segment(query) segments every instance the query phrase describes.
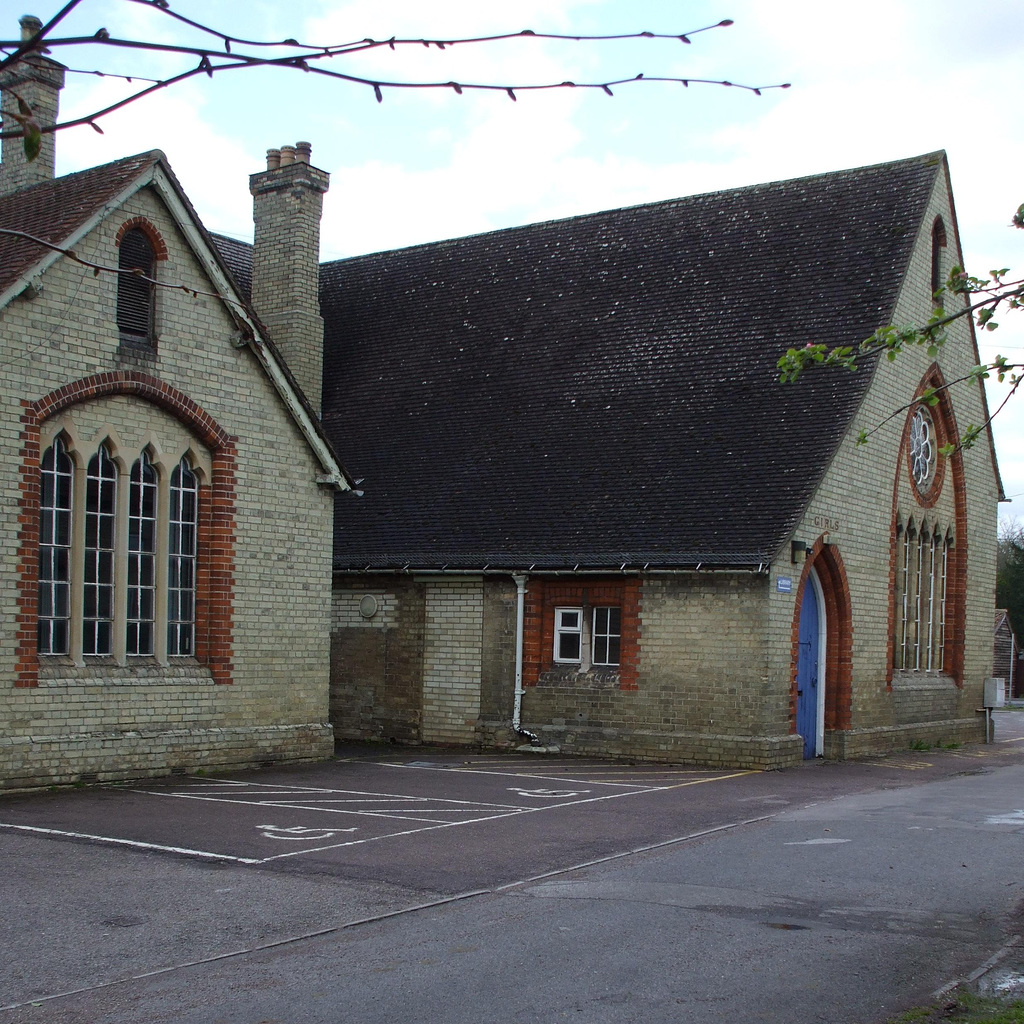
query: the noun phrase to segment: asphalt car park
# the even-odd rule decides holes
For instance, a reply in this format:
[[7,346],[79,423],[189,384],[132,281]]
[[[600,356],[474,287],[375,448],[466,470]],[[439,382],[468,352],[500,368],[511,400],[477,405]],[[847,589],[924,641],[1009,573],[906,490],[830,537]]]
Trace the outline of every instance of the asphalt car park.
[[[484,823],[537,815],[551,817],[569,810],[599,812],[608,804],[737,778],[749,772],[701,770],[651,765],[618,765],[597,761],[487,756],[467,757],[445,753],[432,755],[343,757],[328,765],[235,774],[223,777],[193,776],[99,786],[85,792],[10,799],[0,821],[3,829],[58,839],[89,842],[207,860],[262,865],[313,857],[343,866],[359,848],[373,843],[379,847],[441,831],[457,831]],[[370,854],[386,862],[390,855],[384,848]]]
[[515,882],[546,872],[756,820],[813,796],[819,799],[889,783],[914,784],[940,775],[979,771],[1018,754],[1024,738],[1024,713],[1003,716],[1000,743],[904,754],[840,765],[821,761],[783,772],[757,772],[539,755],[493,754],[357,746],[342,748],[333,762],[211,775],[175,776],[0,798],[0,834],[96,845],[127,854],[131,851],[269,870],[372,879],[448,893]]
[[446,907],[485,903],[589,866],[634,864],[679,848],[725,849],[718,840],[769,828],[788,814],[844,796],[894,790],[1019,764],[1024,744],[1024,713],[1000,717],[996,744],[904,753],[852,763],[813,762],[782,772],[749,772],[547,756],[377,747],[343,747],[332,762],[210,775],[175,776],[0,797],[0,854],[5,882],[0,888],[0,1010],[19,1020],[88,1020],[91,993],[132,991],[147,978],[174,977],[187,986],[190,971],[310,943],[317,937],[353,935],[368,923],[436,915]]

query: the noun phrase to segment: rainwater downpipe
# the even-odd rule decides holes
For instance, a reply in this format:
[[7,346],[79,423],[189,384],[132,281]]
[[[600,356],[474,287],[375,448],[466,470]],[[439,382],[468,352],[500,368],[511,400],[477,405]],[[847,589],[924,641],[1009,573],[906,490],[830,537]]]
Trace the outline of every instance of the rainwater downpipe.
[[536,735],[522,728],[521,719],[524,690],[523,683],[523,657],[524,635],[525,599],[527,577],[523,574],[512,574],[517,589],[516,608],[515,672],[514,706],[512,724],[513,729],[518,735],[527,737],[532,744],[540,741]]

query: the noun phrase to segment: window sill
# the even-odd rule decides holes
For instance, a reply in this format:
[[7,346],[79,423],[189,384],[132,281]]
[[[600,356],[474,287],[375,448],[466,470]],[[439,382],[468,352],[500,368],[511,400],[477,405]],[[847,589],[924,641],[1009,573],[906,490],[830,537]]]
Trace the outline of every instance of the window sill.
[[537,685],[543,687],[564,687],[584,689],[619,689],[621,683],[619,667],[593,667],[585,672],[577,665],[556,663],[541,672]]
[[156,339],[148,339],[121,334],[119,338],[118,357],[129,362],[147,364],[155,360],[158,354],[157,349]]
[[39,686],[55,686],[93,682],[113,685],[168,684],[188,682],[214,683],[210,669],[191,658],[175,658],[171,664],[163,665],[150,658],[132,659],[127,665],[117,665],[109,658],[93,659],[83,666],[75,665],[66,657],[52,658],[40,655]]
[[891,686],[893,690],[943,690],[956,689],[956,683],[952,676],[939,672],[920,670],[894,670]]

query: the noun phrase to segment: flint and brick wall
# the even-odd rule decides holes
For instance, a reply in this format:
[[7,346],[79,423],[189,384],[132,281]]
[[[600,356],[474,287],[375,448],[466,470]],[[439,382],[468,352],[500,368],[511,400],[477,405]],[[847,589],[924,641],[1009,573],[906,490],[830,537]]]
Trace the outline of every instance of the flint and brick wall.
[[[527,687],[523,705],[523,726],[566,752],[626,756],[683,763],[769,768],[792,762],[800,754],[788,733],[787,696],[768,677],[763,639],[766,577],[748,574],[706,572],[623,582],[620,586],[636,595],[624,601],[623,631],[635,635],[637,669],[623,686],[621,679],[607,680],[599,669],[570,679],[558,671],[541,672],[536,685]],[[542,580],[530,581],[531,589],[547,586]]]
[[[362,581],[338,577],[332,598],[330,716],[338,738],[413,743],[420,742],[423,704],[423,644],[425,624],[425,586],[406,577],[369,577]],[[378,611],[368,619],[359,614],[359,602],[368,594],[378,601]]]

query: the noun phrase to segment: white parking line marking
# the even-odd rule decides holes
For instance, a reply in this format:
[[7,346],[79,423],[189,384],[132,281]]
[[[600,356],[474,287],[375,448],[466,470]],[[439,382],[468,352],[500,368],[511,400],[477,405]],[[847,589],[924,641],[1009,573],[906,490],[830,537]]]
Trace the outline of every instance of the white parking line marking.
[[229,861],[251,865],[260,863],[260,859],[246,858],[179,847],[169,846],[119,838],[30,826],[0,822],[0,828],[7,828],[34,833],[92,840],[105,843],[110,843],[138,848],[174,853],[208,859]]
[[1024,824],[1024,810],[1020,809],[1000,815],[989,816],[985,822],[990,825],[997,825],[1001,824],[1010,825],[1020,825]]
[[852,841],[848,839],[832,838],[817,838],[804,841],[787,842],[782,845],[828,845],[843,844]]
[[[235,805],[282,808],[286,809],[318,811],[324,813],[355,815],[411,821],[419,820],[433,823],[434,819],[418,817],[411,813],[407,814],[390,813],[366,810],[351,810],[340,808],[310,806],[302,802],[256,801],[230,799],[213,796],[199,796],[183,793],[169,793],[153,792],[149,795],[207,802],[217,802]],[[517,813],[524,813],[525,809],[516,809],[509,811],[503,811],[502,814]]]
[[[223,790],[226,786],[241,787],[251,787],[253,794],[242,793],[239,795],[281,795],[302,794],[305,798],[310,794],[342,794],[346,799],[352,797],[364,797],[385,800],[389,799],[422,802],[440,802],[465,805],[469,807],[488,806],[504,807],[509,806],[488,801],[477,801],[438,797],[339,789],[326,787],[292,786],[277,784],[250,782],[242,782],[235,780],[223,780],[218,783],[203,783],[189,787],[189,793],[175,790],[173,795],[187,795],[197,789]],[[135,789],[131,791],[151,795],[171,795],[160,791],[148,791]]]
[[[420,827],[308,848],[297,849],[263,858],[250,858],[112,837],[7,823],[0,826],[45,835],[61,836],[250,865],[258,865],[286,858],[323,852],[442,829],[497,820],[503,818],[682,788],[754,774],[750,769],[653,787],[629,787],[622,791],[598,796],[527,807],[441,798],[339,790],[322,787],[290,786],[225,779],[214,782],[197,782],[179,791],[169,791],[116,788],[138,794],[263,807],[270,807],[425,823]],[[358,797],[357,803],[392,804],[397,801],[408,801],[410,813],[402,814],[398,807],[389,807],[391,811],[317,806],[323,800],[348,803],[350,795]],[[426,814],[476,814],[453,822],[417,816]],[[293,796],[293,801],[237,799],[248,796]],[[352,830],[325,826],[320,831],[347,832]],[[452,804],[448,807],[426,807],[422,804]],[[310,794],[337,794],[333,798]],[[594,785],[616,785],[598,782]]]
[[509,787],[509,791],[517,793],[525,797],[539,797],[537,798],[559,799],[578,796],[590,790],[551,790],[545,789],[527,790],[516,787]]
[[[395,838],[432,830],[472,824],[513,815],[497,815],[458,822],[446,823],[422,829],[417,829],[406,832],[378,836],[306,850],[298,850],[265,858],[260,863],[301,855],[326,851],[337,848],[363,844],[387,838]],[[601,796],[555,804],[549,804],[525,809],[517,813],[532,814],[567,807],[606,801],[636,795],[642,795],[643,791],[608,794]],[[720,776],[690,781],[662,787],[661,791],[687,787],[713,781],[717,781],[754,774],[753,770],[743,770]]]
[[450,774],[454,772],[518,778],[541,779],[563,783],[584,784],[589,784],[633,789],[641,792],[665,787],[658,785],[652,785],[644,786],[638,783],[616,782],[583,779],[561,775],[539,774],[523,772],[497,772],[478,769],[463,769],[425,768],[421,766],[413,766],[401,763],[379,762],[382,767],[401,768],[411,768],[421,771],[444,771]]

